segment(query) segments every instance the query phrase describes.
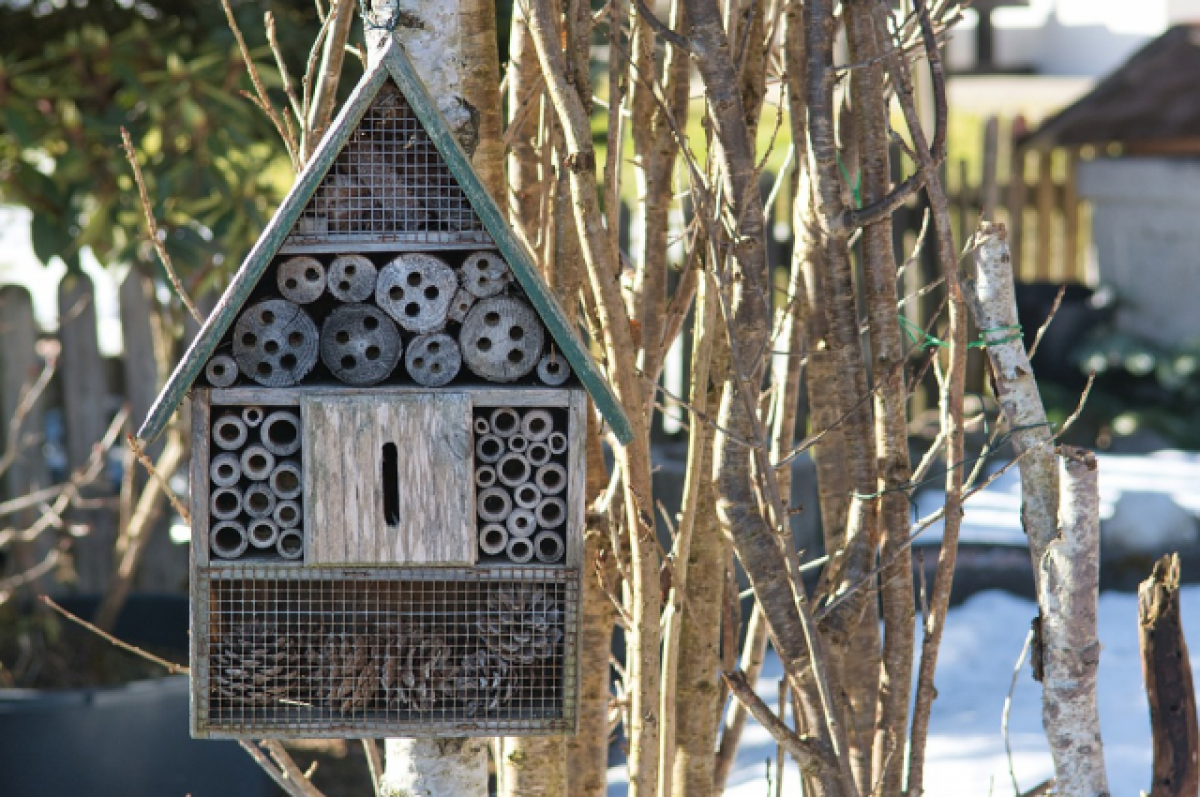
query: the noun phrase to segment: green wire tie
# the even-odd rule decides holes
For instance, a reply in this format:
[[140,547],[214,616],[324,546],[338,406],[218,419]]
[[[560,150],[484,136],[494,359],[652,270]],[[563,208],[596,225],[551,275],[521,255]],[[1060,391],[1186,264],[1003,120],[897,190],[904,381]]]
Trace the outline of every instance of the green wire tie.
[[[991,345],[998,345],[1023,339],[1022,328],[1020,324],[992,328],[981,330],[977,340],[968,343],[968,348],[985,348]],[[922,348],[949,348],[948,343],[930,334],[903,315],[898,315],[899,320],[911,344],[918,345]],[[999,339],[988,341],[984,336],[998,332],[1009,332],[1013,333]]]

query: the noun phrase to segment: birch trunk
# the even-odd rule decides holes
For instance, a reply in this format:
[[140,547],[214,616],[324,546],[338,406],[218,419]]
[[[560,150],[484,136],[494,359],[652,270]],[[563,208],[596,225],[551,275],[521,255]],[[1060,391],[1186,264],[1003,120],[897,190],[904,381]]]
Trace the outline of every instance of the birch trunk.
[[1090,452],[1063,447],[1061,465],[1060,537],[1051,543],[1041,563],[1038,581],[1042,607],[1041,630],[1043,677],[1043,722],[1055,764],[1055,793],[1067,797],[1107,797],[1108,792],[1096,697],[1096,680],[1101,647],[1097,634],[1097,610],[1099,586],[1099,490],[1097,461]]
[[381,784],[381,797],[482,797],[487,794],[488,771],[486,739],[389,739],[386,743],[386,767]]

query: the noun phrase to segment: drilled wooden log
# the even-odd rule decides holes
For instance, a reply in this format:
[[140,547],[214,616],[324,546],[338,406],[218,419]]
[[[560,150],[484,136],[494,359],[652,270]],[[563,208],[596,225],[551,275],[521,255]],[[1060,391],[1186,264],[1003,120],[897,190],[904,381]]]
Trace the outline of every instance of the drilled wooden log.
[[247,425],[238,417],[234,415],[226,415],[219,418],[213,423],[212,432],[213,441],[219,447],[228,451],[233,451],[241,448],[246,442],[248,435]]
[[484,489],[495,486],[497,480],[495,469],[488,465],[477,466],[475,473],[475,481],[477,488]]
[[514,488],[529,481],[532,475],[532,469],[528,461],[522,454],[510,453],[501,458],[497,466],[497,476],[502,484]]
[[259,549],[267,549],[274,548],[278,540],[279,532],[279,527],[274,521],[268,518],[258,518],[247,524],[247,536],[251,545]]
[[355,304],[336,308],[325,321],[321,329],[320,348],[321,359],[334,375],[343,382],[356,386],[368,386],[380,383],[391,374],[401,359],[403,347],[399,332],[392,320],[379,310],[368,305]]
[[210,359],[205,368],[205,376],[211,386],[219,388],[229,387],[236,383],[238,376],[238,366],[235,360],[229,354],[216,354]]
[[535,368],[541,353],[544,340],[544,330],[541,320],[526,302],[513,298],[493,298],[480,301],[472,308],[462,326],[460,341],[464,361],[469,369],[478,376],[495,382],[510,382],[525,376]]
[[296,527],[300,524],[302,517],[302,511],[299,503],[293,500],[285,500],[277,502],[272,518],[280,529],[288,529]]
[[261,407],[247,407],[242,410],[241,417],[244,423],[250,428],[257,428],[263,421],[265,417],[265,413]]
[[533,559],[533,541],[526,537],[508,537],[508,544],[504,550],[510,559],[517,564],[522,565]]
[[460,371],[462,362],[461,354],[457,341],[446,333],[432,333],[419,336],[410,342],[405,358],[407,373],[417,384],[427,387],[441,387],[451,382]]
[[477,514],[483,521],[500,523],[505,522],[513,511],[511,498],[505,489],[497,487],[483,489],[477,496]]
[[481,462],[489,464],[494,464],[504,455],[506,448],[503,440],[495,434],[486,434],[477,438],[476,445],[476,457]]
[[284,500],[297,499],[302,493],[302,474],[299,462],[292,460],[285,460],[278,463],[271,473],[269,480],[270,488],[277,499]]
[[286,387],[298,384],[316,365],[318,346],[318,332],[315,323],[299,305],[283,299],[268,299],[252,306],[243,312],[235,325],[233,336],[233,353],[242,373],[262,385],[269,387]]
[[447,320],[453,322],[461,324],[465,319],[471,308],[476,301],[476,297],[463,288],[459,288],[455,293],[451,301],[447,314]]
[[557,387],[566,383],[571,374],[571,369],[565,357],[558,352],[552,351],[544,355],[539,361],[537,367],[537,375],[544,384]]
[[549,412],[542,409],[531,409],[525,411],[521,424],[522,434],[532,442],[543,441],[547,439],[553,430],[553,421]]
[[261,483],[256,483],[249,486],[246,490],[243,497],[243,509],[252,518],[268,518],[275,510],[276,498],[268,485]]
[[445,324],[451,304],[458,287],[457,275],[444,261],[432,255],[411,253],[399,256],[385,266],[380,274],[375,295],[377,305],[391,316],[404,329],[418,333],[439,331]]
[[217,556],[224,559],[235,559],[245,552],[248,546],[248,536],[245,527],[236,521],[225,521],[215,525],[210,532],[210,549]]
[[338,257],[330,264],[327,281],[328,293],[341,302],[351,303],[364,302],[375,293],[378,274],[378,270],[368,258],[360,255],[344,255]]
[[497,252],[475,252],[464,261],[461,271],[463,287],[474,296],[481,299],[494,296],[502,292],[511,278],[511,272],[503,259]]
[[290,560],[299,560],[303,555],[304,547],[303,536],[299,530],[295,529],[289,529],[280,531],[276,544],[276,550],[283,559]]
[[540,467],[548,463],[552,457],[547,443],[540,442],[530,443],[526,453],[527,458],[534,467]]
[[492,555],[503,554],[509,541],[508,533],[505,527],[499,524],[487,524],[480,532],[480,547],[483,552]]
[[262,445],[269,451],[277,457],[284,457],[289,456],[297,452],[301,445],[301,424],[299,415],[293,412],[282,410],[270,413],[263,421],[260,434]]
[[549,463],[538,469],[535,478],[535,483],[545,496],[556,495],[566,488],[567,480],[566,469],[556,463]]
[[256,481],[265,481],[273,471],[276,463],[275,456],[262,445],[255,444],[247,447],[242,453],[240,461],[243,473],[247,478]]
[[317,300],[326,290],[326,270],[321,262],[312,257],[298,256],[287,259],[278,266],[277,275],[277,285],[284,298],[299,304],[307,304]]
[[234,487],[220,488],[213,491],[210,498],[210,514],[218,520],[229,520],[236,519],[242,512],[243,504],[241,491]]
[[520,427],[520,417],[515,409],[508,407],[503,407],[494,410],[490,418],[490,423],[493,433],[501,437],[507,438],[516,433]]
[[242,476],[240,461],[236,454],[225,452],[214,457],[210,465],[210,477],[213,484],[219,487],[230,487],[236,485]]
[[566,452],[568,445],[567,436],[560,432],[553,432],[548,439],[548,443],[551,453],[555,455],[560,455]]
[[534,537],[533,544],[536,557],[541,563],[552,564],[561,561],[565,551],[565,547],[561,538],[553,532],[541,531]]
[[544,498],[536,509],[535,513],[538,525],[544,529],[552,529],[559,526],[565,521],[567,513],[565,503],[561,498]]
[[513,491],[513,498],[517,507],[524,509],[535,509],[541,502],[543,498],[542,491],[534,484],[527,483],[517,486]]
[[537,525],[535,515],[533,511],[524,509],[514,509],[507,517],[505,524],[511,536],[516,537],[529,537],[536,531]]

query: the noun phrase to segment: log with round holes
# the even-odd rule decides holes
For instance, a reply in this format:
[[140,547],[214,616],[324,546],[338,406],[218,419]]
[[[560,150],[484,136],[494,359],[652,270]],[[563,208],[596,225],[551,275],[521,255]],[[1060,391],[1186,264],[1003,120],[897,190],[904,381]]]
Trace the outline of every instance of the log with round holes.
[[236,485],[242,476],[240,461],[236,454],[226,452],[220,454],[213,458],[210,464],[210,475],[212,483],[219,487],[230,487]]
[[513,498],[515,503],[518,508],[527,509],[535,509],[542,500],[543,496],[541,490],[535,485],[531,483],[527,483],[517,486],[513,491]]
[[378,384],[391,374],[400,360],[403,352],[403,344],[398,330],[390,318],[377,308],[363,304],[349,304],[335,309],[324,321],[320,337],[320,357],[337,379],[354,386],[368,386]]
[[498,436],[491,434],[479,436],[476,442],[476,456],[479,461],[488,464],[495,464],[504,454],[506,449],[504,441]]
[[567,486],[567,473],[564,467],[556,463],[549,463],[539,468],[535,476],[535,483],[544,495],[548,496],[557,495]]
[[548,564],[556,563],[562,559],[565,549],[561,538],[553,532],[543,531],[534,536],[533,545],[537,559],[541,562]]
[[502,407],[493,411],[490,417],[490,423],[493,433],[501,437],[509,437],[516,433],[519,429],[520,417],[514,408]]
[[560,498],[545,498],[536,508],[535,513],[538,525],[544,529],[552,529],[563,523],[566,518],[566,503]]
[[278,410],[269,414],[262,423],[261,440],[264,447],[278,457],[288,456],[298,451],[301,445],[301,424],[299,415],[294,412],[283,410]]
[[329,267],[327,283],[329,293],[338,300],[349,303],[364,302],[375,292],[378,272],[374,264],[366,257],[359,255],[343,255],[335,259]]
[[241,418],[249,428],[256,428],[264,421],[265,413],[261,407],[253,406],[244,408],[241,414]]
[[496,473],[494,468],[488,465],[484,465],[476,468],[475,475],[475,482],[476,486],[482,489],[493,487],[496,483]]
[[217,354],[210,359],[205,368],[205,375],[210,385],[217,388],[231,387],[236,382],[238,375],[238,365],[232,357],[226,354]]
[[504,553],[509,539],[507,531],[503,525],[497,524],[486,524],[480,532],[479,539],[480,548],[485,554],[496,555]]
[[243,507],[246,513],[252,518],[265,518],[271,516],[275,508],[276,502],[275,496],[269,487],[261,482],[250,485],[246,490],[243,497]]
[[297,529],[288,529],[279,533],[276,543],[276,550],[283,559],[290,560],[300,559],[303,555],[304,546],[303,535]]
[[285,460],[278,463],[271,473],[268,482],[272,491],[277,498],[282,500],[295,499],[301,495],[302,489],[302,474],[300,464],[294,460]]
[[273,520],[266,518],[258,518],[247,524],[247,535],[252,546],[259,549],[268,549],[274,547],[278,539],[279,527]]
[[477,513],[484,522],[505,522],[512,512],[512,501],[507,491],[498,487],[493,487],[482,490],[477,496]]
[[486,418],[476,417],[473,422],[474,430],[477,435],[485,435],[491,433],[491,427],[489,422]]
[[505,551],[509,559],[513,562],[519,564],[527,563],[532,560],[534,553],[532,542],[528,538],[518,537],[511,537],[508,542]]
[[529,446],[529,441],[525,436],[518,434],[508,437],[508,446],[510,450],[516,453],[525,453]]
[[505,522],[506,527],[510,534],[515,537],[529,537],[536,531],[537,527],[536,517],[534,511],[523,509],[514,509],[508,516]]
[[502,484],[514,488],[529,481],[532,475],[532,469],[528,460],[522,454],[510,453],[501,458],[496,467],[497,477]]
[[375,294],[376,304],[393,318],[404,329],[418,333],[438,331],[445,325],[448,313],[459,283],[455,271],[439,258],[426,254],[410,253],[401,255],[386,265],[381,272]]
[[530,409],[525,412],[521,422],[521,433],[532,442],[543,441],[547,439],[553,430],[553,424],[551,415],[547,410],[539,409]]
[[481,299],[491,297],[501,292],[509,281],[511,273],[507,265],[497,252],[475,252],[465,260],[461,269],[461,277],[464,288],[474,296]]
[[510,382],[525,376],[534,369],[540,356],[544,340],[544,330],[541,320],[527,303],[517,298],[502,297],[482,300],[472,308],[462,326],[459,339],[464,362],[475,375],[496,382]]
[[210,513],[219,520],[234,520],[242,513],[243,503],[241,491],[234,487],[225,487],[213,491],[210,500]]
[[247,442],[248,430],[246,424],[239,417],[232,415],[224,415],[213,422],[212,431],[213,441],[219,448],[230,451],[239,449]]
[[447,314],[447,320],[462,324],[477,298],[463,288],[459,288],[455,293],[451,301]]
[[315,323],[299,305],[283,299],[267,299],[246,309],[239,317],[233,331],[233,354],[243,374],[266,387],[287,387],[297,385],[316,365],[318,350],[318,331]]
[[256,481],[263,481],[267,479],[274,469],[276,463],[275,456],[262,445],[256,444],[247,447],[242,453],[240,461],[243,473],[247,478]]
[[417,384],[427,387],[441,387],[451,382],[460,370],[462,361],[461,354],[457,341],[446,333],[432,333],[418,336],[410,342],[406,355],[405,361],[408,374]]
[[278,501],[272,518],[281,529],[286,529],[295,527],[299,525],[301,520],[301,507],[296,501],[290,500]]
[[553,432],[547,440],[548,445],[552,454],[556,455],[560,455],[566,452],[568,443],[566,435],[560,432]]
[[530,443],[526,455],[532,465],[538,467],[545,465],[550,461],[551,455],[548,444],[540,442]]
[[539,361],[537,367],[537,375],[544,384],[555,387],[563,385],[570,377],[571,370],[564,356],[560,353],[552,351],[543,356]]
[[248,536],[245,527],[236,521],[225,521],[215,525],[210,532],[210,547],[213,553],[224,559],[235,559],[245,552],[248,546]]
[[326,271],[324,265],[314,258],[306,256],[296,256],[286,260],[279,265],[277,272],[277,285],[283,297],[298,304],[308,304],[319,298],[326,290]]

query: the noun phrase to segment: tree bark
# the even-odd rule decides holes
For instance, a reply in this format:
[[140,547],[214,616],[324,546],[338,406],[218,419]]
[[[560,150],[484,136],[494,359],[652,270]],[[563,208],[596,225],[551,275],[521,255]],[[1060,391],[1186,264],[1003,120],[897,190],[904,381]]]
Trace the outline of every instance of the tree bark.
[[1180,562],[1178,554],[1172,554],[1156,562],[1150,577],[1139,586],[1139,638],[1152,726],[1153,770],[1150,797],[1192,797],[1200,792],[1200,732],[1198,728],[1197,707],[1187,645],[1184,636],[1179,600]]
[[390,739],[386,741],[386,769],[382,778],[381,789],[383,797],[475,797],[487,794],[487,744],[485,739]]
[[340,81],[346,48],[355,16],[355,4],[350,0],[335,0],[330,9],[333,19],[329,24],[328,32],[323,44],[322,57],[308,117],[304,126],[302,141],[305,161],[323,137],[335,114],[338,86]]

